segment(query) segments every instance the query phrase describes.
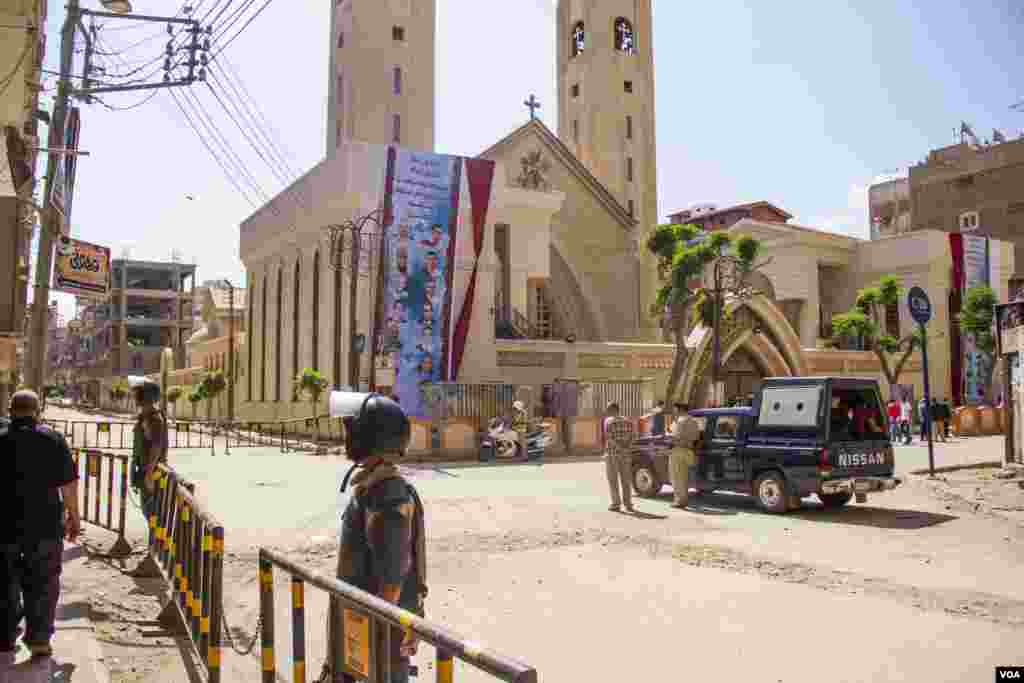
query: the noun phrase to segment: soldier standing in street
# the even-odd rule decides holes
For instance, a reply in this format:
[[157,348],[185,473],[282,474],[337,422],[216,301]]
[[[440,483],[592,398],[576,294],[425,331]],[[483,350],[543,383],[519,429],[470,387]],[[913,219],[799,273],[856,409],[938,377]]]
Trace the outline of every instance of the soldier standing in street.
[[610,493],[611,503],[608,510],[618,512],[623,505],[628,512],[634,512],[632,501],[632,490],[631,451],[635,438],[635,430],[632,423],[621,416],[620,408],[617,403],[613,402],[608,405],[606,412],[607,416],[604,423],[605,451],[604,457],[607,477]]
[[676,404],[677,420],[673,423],[671,432],[674,440],[674,446],[669,454],[670,476],[673,489],[673,508],[685,509],[688,503],[689,487],[689,468],[696,463],[696,447],[700,431],[699,425],[696,419],[688,415],[688,407],[681,404]]
[[[395,462],[404,456],[411,437],[411,424],[398,404],[382,395],[335,392],[330,398],[331,417],[342,417],[345,425],[346,455],[354,463],[341,485],[344,493],[351,477],[353,489],[342,519],[337,568],[337,578],[422,617],[427,593],[424,515],[422,503],[415,488],[402,477]],[[390,679],[385,683],[409,683],[410,659],[417,651],[417,642],[412,633],[393,628],[390,639],[391,651],[383,655],[389,659]],[[339,652],[344,652],[342,612],[332,600],[330,639]],[[357,680],[348,673],[335,670],[335,679],[348,683]]]
[[24,642],[34,658],[52,656],[51,642],[59,599],[64,537],[73,543],[80,533],[77,468],[63,436],[38,422],[40,411],[39,397],[32,391],[18,391],[12,398],[10,405],[11,423],[7,432],[0,436],[0,592],[0,673],[13,662],[22,596],[26,629]]
[[155,477],[158,465],[167,462],[168,439],[166,419],[157,406],[160,399],[160,387],[154,382],[147,379],[133,387],[134,396],[139,409],[133,433],[132,478],[132,486],[140,490],[144,512],[147,518],[156,513],[154,492],[155,488]]

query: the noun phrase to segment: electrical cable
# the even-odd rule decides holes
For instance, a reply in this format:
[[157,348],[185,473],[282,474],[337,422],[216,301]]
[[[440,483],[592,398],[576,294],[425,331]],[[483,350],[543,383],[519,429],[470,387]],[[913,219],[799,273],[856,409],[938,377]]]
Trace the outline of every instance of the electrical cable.
[[[283,145],[278,144],[281,136],[270,123],[260,108],[256,99],[251,95],[242,78],[225,55],[216,66],[224,75],[225,79],[243,102],[247,102],[257,117],[265,129],[265,137],[274,151],[292,176],[300,175],[291,165],[283,150]],[[210,73],[213,73],[213,69],[209,69]]]
[[215,29],[215,33],[214,40],[221,35],[226,32],[237,23],[246,10],[254,4],[256,0],[243,0],[243,3],[229,15],[225,18],[222,25],[214,25]]
[[286,173],[281,172],[280,167],[273,164],[267,157],[260,148],[260,145],[253,141],[253,137],[243,127],[235,116],[229,109],[219,94],[213,87],[208,80],[206,85],[215,98],[249,144],[258,155],[277,177],[280,182],[286,186],[291,182]]
[[242,189],[236,179],[199,131],[172,90],[167,92],[186,120],[188,125],[193,131],[199,139],[202,144],[220,167],[225,176],[235,188],[238,193],[254,208],[258,208],[258,203],[253,200],[246,191]]
[[229,47],[252,23],[274,0],[267,0],[243,25],[230,39],[219,48],[217,52],[209,58],[211,61],[215,60],[218,55]]
[[192,100],[193,112],[210,133],[213,138],[220,146],[225,155],[235,164],[236,168],[264,201],[269,202],[271,198],[258,182],[242,161],[238,154],[226,140],[223,134],[213,121],[200,100],[190,89],[186,89],[182,99],[188,104],[190,96]]
[[110,105],[98,96],[92,95],[91,98],[94,99],[107,109],[113,111],[126,111],[138,108],[152,100],[159,93],[159,89],[154,89],[153,91],[145,96],[138,102],[134,104],[126,106],[118,106]]

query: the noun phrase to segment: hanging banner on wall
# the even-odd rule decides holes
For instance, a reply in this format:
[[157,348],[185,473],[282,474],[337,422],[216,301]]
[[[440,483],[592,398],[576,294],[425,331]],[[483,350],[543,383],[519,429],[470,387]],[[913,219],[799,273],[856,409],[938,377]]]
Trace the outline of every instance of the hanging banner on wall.
[[[985,401],[990,368],[994,360],[990,354],[978,348],[974,334],[966,334],[963,340],[963,366],[964,402],[969,405],[979,405]],[[989,286],[990,264],[989,255],[990,241],[985,237],[967,234],[963,236],[963,289],[964,295],[973,288],[979,286]]]
[[382,352],[392,356],[392,367],[396,369],[393,390],[407,416],[430,419],[429,387],[447,379],[451,334],[452,283],[462,164],[461,157],[416,152],[391,146],[389,150],[385,184],[385,202],[389,209],[388,241],[386,255],[382,339]]
[[103,298],[109,295],[111,275],[110,266],[110,249],[62,236],[59,240],[55,249],[54,278],[53,289],[63,292],[89,298]]

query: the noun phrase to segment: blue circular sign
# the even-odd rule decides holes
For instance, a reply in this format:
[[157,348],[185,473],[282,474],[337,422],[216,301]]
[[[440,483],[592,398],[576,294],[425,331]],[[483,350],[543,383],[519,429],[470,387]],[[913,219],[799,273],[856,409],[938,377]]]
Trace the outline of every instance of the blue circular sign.
[[921,288],[916,286],[911,288],[908,294],[908,305],[912,317],[918,324],[923,325],[927,324],[930,320],[932,316],[932,309],[931,304],[926,292]]

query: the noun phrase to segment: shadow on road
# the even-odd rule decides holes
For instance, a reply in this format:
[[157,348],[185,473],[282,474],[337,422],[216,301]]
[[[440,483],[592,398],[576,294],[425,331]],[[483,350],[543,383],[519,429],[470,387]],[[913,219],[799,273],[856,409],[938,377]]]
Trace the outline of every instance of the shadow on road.
[[[785,515],[769,515],[761,510],[752,496],[725,493],[690,494],[687,510],[698,514],[728,516],[740,514],[755,514],[784,519],[795,518],[811,522],[828,523],[840,525],[869,526],[884,529],[898,529],[913,530],[926,528],[958,519],[956,516],[923,511],[886,508],[851,504],[841,509],[826,509],[818,500],[804,499],[800,508]],[[672,503],[672,496],[661,494],[656,500]]]

